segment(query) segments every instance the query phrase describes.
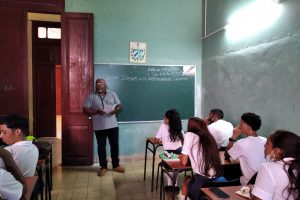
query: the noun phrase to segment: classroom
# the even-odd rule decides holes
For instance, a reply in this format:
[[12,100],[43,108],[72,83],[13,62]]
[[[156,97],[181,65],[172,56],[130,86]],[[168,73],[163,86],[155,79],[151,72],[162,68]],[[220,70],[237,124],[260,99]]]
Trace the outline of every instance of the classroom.
[[[45,0],[12,1],[0,0],[0,41],[1,45],[0,74],[0,116],[16,113],[28,116],[30,132],[36,137],[51,141],[57,149],[53,151],[54,167],[54,182],[69,174],[61,174],[65,166],[85,166],[81,171],[87,173],[79,178],[88,182],[83,176],[92,177],[90,181],[95,183],[90,190],[97,190],[95,185],[104,188],[105,182],[94,174],[98,165],[97,142],[93,132],[91,122],[83,112],[83,103],[85,96],[95,89],[95,80],[107,72],[104,67],[114,66],[126,69],[124,73],[129,74],[137,68],[153,68],[160,67],[164,70],[174,67],[191,66],[195,68],[192,81],[187,83],[189,87],[168,85],[166,80],[154,78],[161,87],[157,89],[148,81],[138,86],[138,93],[145,92],[146,96],[132,93],[131,86],[121,87],[118,80],[111,76],[107,81],[109,89],[114,90],[120,89],[126,98],[120,101],[138,100],[145,97],[142,104],[147,104],[147,97],[151,98],[145,110],[150,113],[153,102],[162,100],[169,95],[146,94],[147,90],[154,93],[166,84],[171,94],[183,93],[176,99],[192,94],[192,101],[174,101],[184,107],[191,109],[182,120],[182,128],[186,131],[188,118],[194,116],[202,118],[208,115],[212,108],[221,108],[224,112],[226,120],[237,126],[242,113],[253,112],[261,117],[262,125],[258,132],[262,136],[267,137],[276,129],[286,129],[299,135],[300,125],[300,77],[300,22],[300,0],[244,0],[240,1],[224,0],[154,0],[150,1],[142,0]],[[109,177],[110,185],[117,185],[131,173],[129,168],[135,162],[141,162],[133,180],[141,181],[147,189],[141,199],[159,199],[159,190],[151,192],[150,157],[148,161],[147,181],[143,182],[143,172],[146,138],[153,137],[162,122],[165,111],[174,107],[166,108],[160,103],[157,107],[164,109],[149,118],[137,109],[138,114],[119,120],[119,154],[121,164],[125,163],[126,173],[115,177],[118,183],[114,182],[112,172]],[[105,192],[97,192],[96,197],[88,196],[88,188],[85,193],[67,191],[53,185],[52,199],[111,199]],[[47,26],[61,29],[61,39],[42,44],[35,37],[35,27]],[[146,45],[146,59],[140,63],[130,60],[130,43]],[[122,198],[114,191],[115,199],[140,199],[132,195],[122,193]],[[254,4],[261,1],[270,1],[270,4]],[[147,77],[137,74],[141,81]],[[87,185],[78,181],[78,187]],[[110,157],[109,143],[106,148]],[[130,187],[129,194],[135,191]],[[72,175],[73,181],[78,177]],[[55,177],[56,172],[61,177]]]

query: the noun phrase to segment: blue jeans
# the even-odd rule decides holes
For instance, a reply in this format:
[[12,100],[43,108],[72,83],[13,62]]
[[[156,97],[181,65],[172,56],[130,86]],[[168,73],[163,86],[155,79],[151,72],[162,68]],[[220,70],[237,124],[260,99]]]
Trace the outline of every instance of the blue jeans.
[[106,140],[108,137],[109,145],[110,143],[111,155],[113,169],[119,166],[119,144],[118,142],[119,128],[117,127],[109,129],[95,131],[95,135],[97,140],[98,148],[98,155],[101,168],[107,168],[107,161],[106,156],[107,158],[106,151]]

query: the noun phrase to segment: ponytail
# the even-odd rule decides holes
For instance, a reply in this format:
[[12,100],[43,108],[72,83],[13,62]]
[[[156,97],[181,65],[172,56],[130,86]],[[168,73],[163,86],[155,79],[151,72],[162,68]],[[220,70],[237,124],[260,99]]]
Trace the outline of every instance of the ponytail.
[[[287,200],[291,196],[296,200],[300,200],[300,137],[294,133],[284,130],[277,130],[269,137],[272,143],[272,147],[275,148],[279,148],[281,151],[281,158],[285,164],[284,165],[284,169],[286,172],[289,179],[289,184],[286,189],[288,191],[288,195]],[[284,158],[293,158],[293,160],[288,161],[284,161]]]

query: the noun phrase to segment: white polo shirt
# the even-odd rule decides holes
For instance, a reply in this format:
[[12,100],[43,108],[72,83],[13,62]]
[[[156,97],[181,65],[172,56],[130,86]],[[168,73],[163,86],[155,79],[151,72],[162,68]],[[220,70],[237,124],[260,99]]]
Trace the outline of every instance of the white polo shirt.
[[170,140],[169,125],[162,123],[159,128],[157,132],[156,137],[157,138],[162,140],[163,148],[166,150],[175,150],[181,147],[182,145],[181,141],[180,140],[173,142]]
[[[199,136],[191,132],[188,132],[185,134],[183,147],[181,153],[189,156],[190,162],[191,160],[191,165],[194,172],[200,175],[205,176],[204,169],[204,162],[202,154],[202,147],[200,150],[199,141]],[[209,175],[211,175],[207,178],[211,178],[215,176],[215,171],[212,169],[209,170]]]
[[[280,200],[285,199],[294,200],[293,196],[289,196],[287,199],[288,195],[288,191],[284,189],[289,185],[289,179],[285,170],[284,169],[284,165],[283,161],[278,161],[276,162],[266,162],[262,164],[260,169],[259,169],[254,188],[252,192],[252,194],[261,199],[266,200]],[[292,160],[291,158],[285,158],[285,161]]]
[[[4,148],[9,151],[11,154],[16,164],[19,168],[24,177],[29,177],[34,176],[39,155],[39,152],[37,148],[32,142],[33,141],[21,141],[11,145]],[[0,168],[6,169],[5,168],[4,163],[1,157],[0,160]]]
[[265,162],[264,153],[264,146],[266,142],[267,138],[259,136],[255,137],[251,136],[248,136],[248,137],[241,139],[234,143],[232,147],[228,152],[232,159],[237,160],[235,159],[239,159],[240,164],[242,173],[243,175],[240,179],[240,181],[242,185],[246,185],[252,177],[258,170],[263,162]]
[[211,133],[215,140],[218,146],[218,148],[227,146],[229,141],[228,139],[232,136],[233,130],[233,126],[231,123],[221,119],[207,126],[210,133]]
[[21,183],[14,178],[12,174],[3,169],[0,169],[0,198],[9,200],[13,200],[20,199],[22,194],[23,187]]

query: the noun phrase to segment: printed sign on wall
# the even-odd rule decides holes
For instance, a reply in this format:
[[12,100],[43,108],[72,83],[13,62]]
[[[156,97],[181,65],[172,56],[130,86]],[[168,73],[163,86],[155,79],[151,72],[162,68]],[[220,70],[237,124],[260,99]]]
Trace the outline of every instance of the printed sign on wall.
[[136,42],[130,42],[129,60],[132,63],[146,63],[146,43]]

